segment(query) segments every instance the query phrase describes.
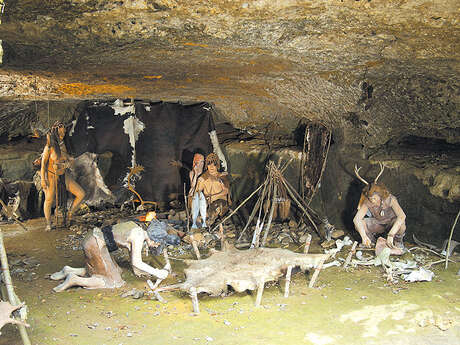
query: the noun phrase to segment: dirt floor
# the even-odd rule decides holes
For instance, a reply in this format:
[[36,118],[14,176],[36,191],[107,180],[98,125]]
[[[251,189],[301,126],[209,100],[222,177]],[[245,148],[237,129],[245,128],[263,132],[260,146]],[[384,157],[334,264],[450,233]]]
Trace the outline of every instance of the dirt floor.
[[[178,292],[161,293],[168,303],[163,305],[146,293],[141,299],[120,296],[133,288],[148,291],[145,280],[135,277],[130,269],[127,256],[119,253],[117,259],[124,271],[123,277],[128,283],[118,290],[88,290],[76,288],[56,294],[51,289],[58,284],[47,276],[65,266],[83,267],[83,252],[73,243],[77,236],[69,230],[44,231],[44,219],[37,219],[26,222],[31,231],[26,232],[14,224],[0,226],[4,234],[5,242],[17,295],[29,305],[28,332],[33,344],[99,345],[180,344],[368,344],[430,344],[439,345],[460,344],[460,288],[459,263],[451,264],[446,272],[443,264],[434,266],[435,278],[430,282],[388,284],[384,278],[380,267],[357,268],[346,271],[340,267],[330,267],[321,272],[314,289],[308,288],[309,277],[300,272],[294,274],[289,298],[283,298],[284,280],[267,285],[260,308],[254,306],[255,294],[244,293],[221,297],[200,296],[200,315],[193,314],[191,300],[188,295]],[[23,344],[15,326],[7,325],[2,330],[0,344]],[[168,284],[182,280],[184,264],[181,260],[172,260],[175,275],[161,284]],[[163,264],[163,257],[149,258],[148,262],[157,267]],[[313,246],[309,252],[321,253],[320,246]],[[192,257],[191,253],[186,253],[185,257]],[[454,259],[460,261],[458,255]]]

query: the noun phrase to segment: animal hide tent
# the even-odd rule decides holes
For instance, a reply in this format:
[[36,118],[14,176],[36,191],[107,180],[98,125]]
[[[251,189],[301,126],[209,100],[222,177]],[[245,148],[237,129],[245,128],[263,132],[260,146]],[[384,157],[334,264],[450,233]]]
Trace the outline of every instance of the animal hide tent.
[[[94,191],[86,191],[88,196],[95,195],[105,195],[109,189],[113,192],[126,185],[126,178],[132,166],[141,165],[144,169],[140,176],[130,181],[144,200],[166,202],[183,193],[183,183],[188,180],[186,170],[177,168],[169,163],[173,160],[180,161],[185,166],[191,167],[194,152],[199,152],[205,155],[213,151],[219,154],[220,149],[213,146],[216,137],[213,116],[214,108],[208,103],[185,104],[164,102],[147,102],[135,101],[127,104],[120,100],[112,102],[86,102],[79,107],[79,114],[67,131],[66,142],[69,151],[75,158],[85,153],[100,154],[110,152],[112,157],[108,171],[103,174],[105,183],[109,188],[104,190],[102,194]],[[100,183],[89,184],[81,180],[81,176],[88,175],[80,170],[76,177],[84,188],[101,188]],[[226,160],[220,154],[221,160]],[[89,169],[95,169],[92,164]]]

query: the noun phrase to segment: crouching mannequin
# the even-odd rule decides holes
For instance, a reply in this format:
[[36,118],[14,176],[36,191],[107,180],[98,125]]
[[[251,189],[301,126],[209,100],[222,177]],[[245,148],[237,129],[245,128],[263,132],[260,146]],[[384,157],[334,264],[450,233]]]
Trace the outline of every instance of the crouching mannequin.
[[166,266],[162,269],[156,269],[143,262],[142,257],[142,249],[145,241],[149,248],[155,248],[160,244],[152,240],[147,232],[134,222],[129,221],[111,226],[104,227],[102,230],[97,227],[90,231],[83,240],[82,245],[84,251],[86,263],[86,268],[74,268],[66,266],[60,271],[51,275],[51,279],[56,280],[65,279],[64,282],[54,288],[54,291],[59,292],[73,286],[79,286],[90,289],[105,288],[117,288],[123,286],[125,283],[121,276],[121,269],[112,258],[109,252],[113,251],[120,247],[127,248],[130,252],[130,259],[134,273],[138,276],[144,275],[153,276],[162,279],[167,277],[171,268],[168,260]]
[[[383,184],[376,182],[383,172],[384,168],[381,163],[381,170],[374,182],[370,184],[359,175],[359,170],[355,165],[355,172],[357,176],[366,186],[363,190],[358,206],[358,210],[354,218],[354,224],[361,237],[363,246],[369,248],[377,243],[379,248],[375,249],[379,251],[383,250],[382,246],[386,246],[390,248],[393,255],[402,255],[404,251],[403,239],[406,229],[405,219],[406,217],[395,196],[393,196]],[[383,234],[388,231],[387,239],[382,241],[376,239],[376,235]]]
[[200,176],[197,183],[195,191],[195,195],[192,202],[192,219],[193,221],[192,228],[196,228],[196,221],[199,210],[202,220],[202,227],[206,227],[206,219],[208,215],[208,225],[212,225],[217,217],[224,215],[228,210],[228,208],[231,203],[229,189],[229,182],[227,176],[227,172],[220,173],[218,170],[220,166],[220,161],[217,155],[211,152],[206,158],[205,164],[208,170]]

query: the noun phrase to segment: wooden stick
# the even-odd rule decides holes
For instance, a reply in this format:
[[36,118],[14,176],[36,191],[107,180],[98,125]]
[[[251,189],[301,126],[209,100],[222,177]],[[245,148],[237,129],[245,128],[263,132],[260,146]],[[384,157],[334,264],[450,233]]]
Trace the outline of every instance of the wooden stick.
[[258,283],[257,297],[256,298],[255,307],[259,307],[261,303],[262,296],[264,288],[264,280],[262,279],[263,280]]
[[261,202],[261,198],[259,197],[249,217],[245,226],[241,232],[238,238],[237,242],[239,242],[249,226],[258,210],[260,206]]
[[309,288],[313,288],[315,282],[319,274],[322,269],[322,267],[324,263],[325,259],[322,259],[319,264],[315,270],[315,272],[313,274],[309,284]]
[[221,241],[221,250],[224,250],[225,248],[225,238],[224,229],[222,224],[219,224]]
[[[3,233],[0,228],[0,253],[1,265],[3,273],[3,277],[4,283],[6,287],[9,300],[10,304],[14,306],[21,304],[19,300],[14,291],[9,269],[7,255],[3,239]],[[31,343],[26,330],[25,325],[21,324],[18,324],[18,329],[24,345],[31,345]]]
[[291,277],[292,270],[293,266],[291,264],[289,267],[288,265],[286,276],[285,288],[284,295],[285,298],[289,297],[289,292]]
[[190,289],[190,293],[192,301],[193,311],[194,313],[198,314],[200,313],[198,299],[197,292],[195,287],[191,287]]
[[[237,241],[238,243],[248,228],[258,210],[260,210],[263,206],[263,199],[264,199],[268,183],[268,176],[267,176],[263,184],[264,187],[261,194],[258,199],[250,216],[244,228],[240,234]],[[260,211],[259,213],[259,219],[260,217]]]
[[349,264],[356,250],[357,245],[358,243],[356,240],[353,244],[351,249],[347,257],[343,267],[346,268]]
[[304,250],[304,254],[308,254],[309,249],[310,247],[312,236],[311,234],[308,234],[306,237],[305,245]]
[[296,203],[298,206],[303,212],[306,215],[310,222],[313,226],[318,235],[319,235],[321,239],[322,237],[315,223],[310,216],[306,209],[299,200],[298,200],[293,192],[294,191],[291,191],[289,184],[283,179],[282,178],[282,183],[285,185],[286,189],[291,197]]
[[275,205],[275,202],[277,194],[277,185],[275,181],[274,185],[273,192],[272,204],[271,205],[269,217],[265,230],[264,235],[262,241],[262,247],[265,246],[266,238],[267,240],[269,230],[272,222]]
[[445,268],[446,270],[448,267],[448,259],[449,255],[450,247],[451,242],[454,230],[460,215],[460,208],[459,210],[456,217],[450,232],[450,234],[446,250]]
[[219,225],[223,224],[224,222],[236,213],[238,209],[244,205],[247,201],[251,199],[253,195],[254,195],[261,189],[264,184],[262,184],[250,195],[237,207],[227,216],[217,225],[211,230],[211,232],[215,231]]
[[258,248],[259,246],[259,236],[263,227],[264,223],[260,223],[260,219],[258,219],[256,224],[252,239],[250,248]]
[[304,201],[299,194],[290,184],[283,176],[282,180],[290,189],[296,197],[300,200],[304,202],[303,205],[305,209],[309,211],[309,213],[313,214],[315,218],[319,220],[320,222],[320,218],[318,215],[315,210],[314,210],[309,206]]
[[323,163],[319,178],[316,184],[313,188],[309,200],[307,204],[309,205],[311,202],[318,188],[318,186],[320,183],[326,166],[328,154],[329,152],[332,135],[331,131],[329,131],[328,136],[328,144],[325,157]]
[[190,231],[189,226],[190,228],[189,221],[189,214],[187,198],[186,191],[186,186],[184,182],[184,201],[186,213],[187,221],[186,223],[187,227],[187,233],[191,232]]
[[55,226],[57,230],[58,228],[58,214],[59,206],[58,187],[58,176],[57,174],[53,175],[56,177],[54,178],[55,184]]

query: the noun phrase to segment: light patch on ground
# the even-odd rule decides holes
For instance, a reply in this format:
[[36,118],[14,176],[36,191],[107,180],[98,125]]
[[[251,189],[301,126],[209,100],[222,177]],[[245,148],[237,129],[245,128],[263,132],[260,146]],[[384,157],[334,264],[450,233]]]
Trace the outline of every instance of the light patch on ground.
[[[357,310],[341,316],[339,320],[343,323],[350,321],[361,324],[363,326],[364,330],[362,337],[376,337],[380,334],[379,327],[380,323],[388,319],[399,321],[404,319],[407,315],[407,313],[413,312],[421,307],[415,304],[410,304],[406,301],[401,301],[399,302],[387,305],[373,306],[366,306],[361,309]],[[405,333],[408,329],[403,327],[399,330]]]
[[304,340],[309,342],[315,345],[320,345],[335,344],[337,343],[337,339],[335,339],[329,336],[326,336],[320,335],[316,333],[307,333],[304,338]]

